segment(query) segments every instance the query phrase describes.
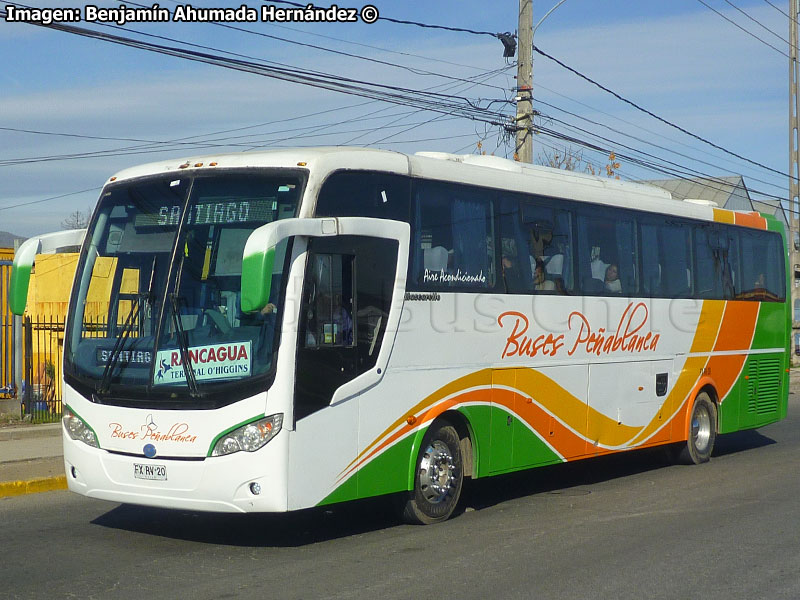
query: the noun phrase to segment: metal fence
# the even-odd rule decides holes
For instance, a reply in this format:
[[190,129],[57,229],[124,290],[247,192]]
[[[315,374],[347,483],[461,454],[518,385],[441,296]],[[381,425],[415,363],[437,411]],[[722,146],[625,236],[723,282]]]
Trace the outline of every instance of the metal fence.
[[61,371],[64,327],[64,320],[54,317],[34,319],[26,316],[23,321],[23,351],[22,414],[26,417],[30,414],[30,421],[37,423],[58,421],[62,413]]
[[14,378],[14,319],[8,308],[8,298],[12,261],[6,260],[0,260],[0,398],[13,398],[16,392]]

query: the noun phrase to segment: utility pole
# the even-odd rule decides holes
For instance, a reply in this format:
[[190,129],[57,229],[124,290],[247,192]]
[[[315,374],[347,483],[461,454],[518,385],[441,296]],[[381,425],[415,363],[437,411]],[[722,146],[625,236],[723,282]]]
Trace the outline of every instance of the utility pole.
[[[797,180],[800,176],[800,97],[798,97],[798,84],[800,84],[800,67],[798,63],[798,45],[800,41],[798,37],[798,24],[797,20],[800,15],[800,0],[790,0],[789,20],[790,24],[790,36],[789,111],[790,138],[789,143],[790,164],[789,197],[789,219],[790,229],[789,252],[791,271],[791,306],[793,325],[791,346],[795,346],[795,336],[799,333],[798,329],[800,325],[794,316],[794,309],[800,297],[800,289],[795,275],[800,268],[800,250],[798,246],[800,239],[800,221],[798,214],[800,207],[800,184]],[[792,350],[792,361],[795,365],[797,361],[796,354]]]
[[[517,84],[516,138],[514,158],[520,162],[527,163],[533,163],[532,122],[533,111],[532,100],[532,60],[533,0],[519,0],[519,14],[517,55],[518,59]],[[799,0],[791,0],[795,2]]]

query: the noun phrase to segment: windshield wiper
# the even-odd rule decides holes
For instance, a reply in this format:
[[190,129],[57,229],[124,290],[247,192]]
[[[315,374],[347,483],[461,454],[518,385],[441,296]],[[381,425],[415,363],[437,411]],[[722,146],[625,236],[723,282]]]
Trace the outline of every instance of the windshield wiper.
[[[141,311],[141,297],[137,297],[137,301],[129,313],[123,325],[123,331],[117,338],[108,361],[105,367],[96,391],[99,396],[105,394],[109,391],[111,378],[115,367],[119,359],[120,353],[132,330],[136,318]],[[154,300],[155,272],[156,270],[157,256],[154,256],[147,293],[143,298],[151,307]]]
[[199,390],[194,369],[190,362],[189,350],[185,332],[181,320],[179,312],[179,295],[173,292],[169,294],[170,306],[170,310],[176,334],[178,346],[181,357],[181,361],[191,396],[196,398],[202,395]]
[[101,395],[106,394],[109,390],[111,377],[114,369],[119,359],[120,353],[132,330],[134,322],[140,311],[140,302],[137,301],[125,320],[122,333],[118,336],[108,361],[105,367],[98,386],[96,392]]

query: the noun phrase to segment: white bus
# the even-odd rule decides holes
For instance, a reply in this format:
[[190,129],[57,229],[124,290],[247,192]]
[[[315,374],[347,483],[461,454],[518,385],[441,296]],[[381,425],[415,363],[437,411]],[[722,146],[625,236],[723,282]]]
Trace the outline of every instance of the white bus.
[[27,241],[17,254],[11,303],[15,313],[22,313],[35,254],[82,242],[63,341],[64,456],[69,490],[91,497],[127,503],[205,511],[288,511],[385,494],[399,494],[406,519],[425,524],[447,519],[457,507],[463,480],[668,443],[688,462],[705,462],[712,453],[716,434],[761,426],[785,417],[788,391],[790,313],[787,298],[786,248],[780,224],[772,218],[677,201],[657,188],[521,164],[494,157],[424,153],[412,155],[364,149],[320,148],[213,156],[155,163],[122,171],[107,182],[86,231],[60,232]]

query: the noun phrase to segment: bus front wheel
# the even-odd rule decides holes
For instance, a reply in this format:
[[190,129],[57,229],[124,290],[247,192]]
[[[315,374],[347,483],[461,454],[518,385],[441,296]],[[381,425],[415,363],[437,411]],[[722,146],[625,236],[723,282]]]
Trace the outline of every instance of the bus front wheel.
[[459,436],[455,428],[447,422],[441,421],[432,425],[424,436],[417,459],[414,480],[414,490],[410,493],[404,506],[403,517],[406,522],[417,524],[431,524],[441,522],[449,518],[455,509],[459,499],[463,483],[463,461]]
[[706,392],[701,392],[695,399],[690,416],[687,442],[682,446],[678,457],[680,462],[687,464],[701,464],[709,461],[715,442],[717,426],[717,407]]

